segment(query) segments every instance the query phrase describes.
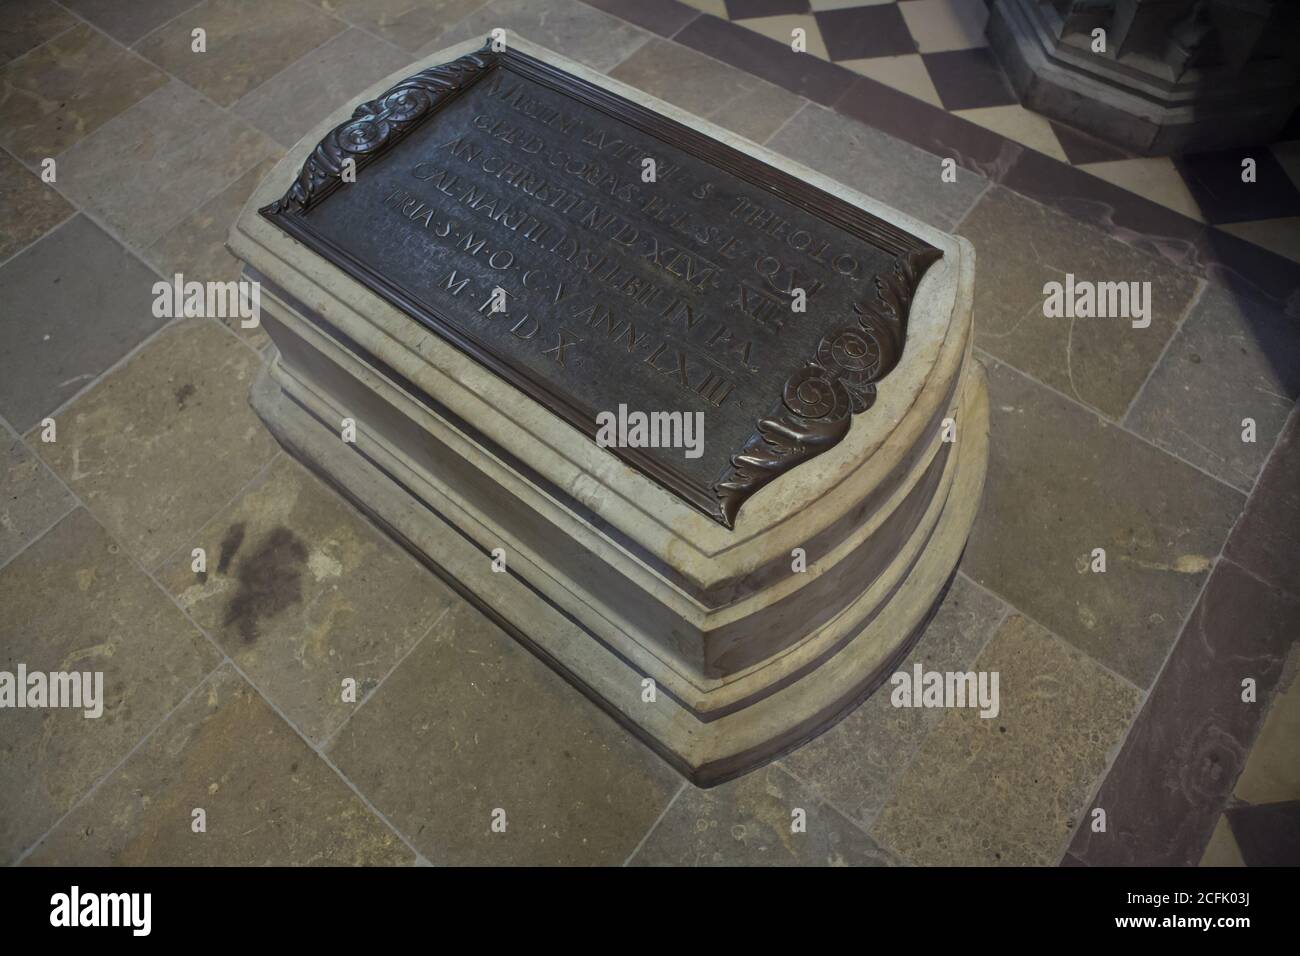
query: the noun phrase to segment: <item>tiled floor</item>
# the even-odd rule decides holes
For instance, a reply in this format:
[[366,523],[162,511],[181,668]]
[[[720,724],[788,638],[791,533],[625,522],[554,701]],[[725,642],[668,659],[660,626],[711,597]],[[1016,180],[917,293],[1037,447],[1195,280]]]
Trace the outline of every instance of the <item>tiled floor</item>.
[[[134,0],[25,0],[0,6],[0,335],[0,438],[0,669],[103,669],[110,691],[101,720],[30,710],[0,712],[0,860],[32,863],[345,863],[848,864],[1265,863],[1298,860],[1300,541],[1300,264],[1256,247],[1236,216],[1286,237],[1294,203],[1219,189],[1232,159],[1194,157],[1173,166],[1135,161],[1014,107],[982,47],[982,0],[710,0],[690,6],[668,0]],[[501,25],[831,174],[977,246],[977,352],[989,371],[993,435],[988,492],[959,576],[906,666],[1000,671],[1004,702],[998,719],[893,707],[879,694],[827,733],[762,770],[706,792],[691,786],[366,522],[272,442],[244,401],[267,340],[210,320],[153,318],[151,283],[176,271],[221,280],[234,275],[223,234],[257,181],[314,118],[416,57]],[[1070,272],[1150,281],[1152,324],[1043,319],[1042,285]],[[196,23],[230,59],[197,60],[184,51]],[[1269,176],[1296,169],[1294,145],[1278,148]],[[793,27],[808,30],[808,55],[787,50]],[[940,158],[958,159],[957,182],[939,182]],[[1089,570],[1095,547],[1110,555],[1105,574]],[[791,833],[791,809],[806,811],[807,831]],[[201,806],[208,833],[189,826]]]
[[[789,46],[795,29],[803,29],[807,51],[1019,144],[1143,197],[1195,221],[1208,223],[1300,263],[1300,130],[1269,148],[1225,151],[1177,158],[1135,156],[1082,132],[1021,107],[1005,75],[990,51],[984,33],[990,0],[685,0],[687,5]],[[1241,160],[1248,155],[1256,160],[1257,182],[1241,182]]]

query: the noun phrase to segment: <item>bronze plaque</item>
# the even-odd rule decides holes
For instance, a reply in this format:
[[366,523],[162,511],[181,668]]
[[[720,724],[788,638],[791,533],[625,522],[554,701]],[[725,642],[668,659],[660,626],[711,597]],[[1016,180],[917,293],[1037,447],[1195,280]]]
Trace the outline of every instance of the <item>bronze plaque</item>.
[[[623,422],[629,443],[607,449],[729,528],[747,496],[784,471],[832,446],[846,434],[852,414],[871,407],[877,382],[897,364],[905,345],[908,308],[919,277],[942,253],[887,222],[666,117],[518,52],[485,49],[414,75],[356,111],[317,146],[285,197],[260,211],[292,236],[596,440],[609,413]],[[636,443],[690,435],[666,427],[703,422],[703,447],[645,447]],[[651,418],[649,432],[637,432],[637,412]]]

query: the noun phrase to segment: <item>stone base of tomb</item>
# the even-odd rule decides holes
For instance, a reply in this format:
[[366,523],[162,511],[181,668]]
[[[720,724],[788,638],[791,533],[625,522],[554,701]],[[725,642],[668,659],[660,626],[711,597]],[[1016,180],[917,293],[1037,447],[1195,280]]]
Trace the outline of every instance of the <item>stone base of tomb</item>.
[[[925,274],[913,298],[904,357],[881,384],[875,406],[855,416],[847,436],[834,447],[764,486],[744,505],[732,529],[712,520],[591,441],[547,409],[259,217],[257,210],[282,195],[316,142],[350,112],[329,116],[266,178],[233,228],[229,245],[261,287],[262,320],[277,351],[253,391],[252,404],[282,444],[326,479],[448,583],[697,784],[710,786],[743,773],[825,731],[885,681],[923,630],[953,575],[979,504],[987,457],[987,399],[982,370],[970,355],[974,256],[969,245],[730,133],[518,38],[523,50],[684,123],[904,228],[944,252]],[[427,62],[446,62],[478,46],[477,42],[442,51]],[[355,442],[341,440],[343,420],[355,422]],[[505,557],[505,570],[494,570],[494,553]]]

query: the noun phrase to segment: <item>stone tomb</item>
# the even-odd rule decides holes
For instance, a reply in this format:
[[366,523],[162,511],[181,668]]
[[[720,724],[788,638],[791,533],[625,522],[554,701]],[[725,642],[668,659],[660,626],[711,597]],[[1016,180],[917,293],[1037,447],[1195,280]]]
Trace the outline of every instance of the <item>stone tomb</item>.
[[[986,388],[971,352],[973,253],[969,245],[702,120],[514,36],[504,51],[462,43],[384,81],[308,135],[261,184],[231,231],[230,247],[261,286],[262,320],[277,350],[251,399],[273,434],[476,605],[695,782],[707,786],[740,774],[825,730],[885,680],[924,627],[956,566],[978,505],[987,454]],[[701,423],[703,444],[689,449],[643,440],[609,445],[602,418],[634,419]]]

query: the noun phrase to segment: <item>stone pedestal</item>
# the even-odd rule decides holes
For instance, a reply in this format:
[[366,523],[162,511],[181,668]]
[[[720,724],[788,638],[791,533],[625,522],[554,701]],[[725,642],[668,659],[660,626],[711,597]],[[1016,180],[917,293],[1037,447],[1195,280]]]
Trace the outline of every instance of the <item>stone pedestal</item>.
[[[953,573],[978,506],[987,455],[987,401],[981,370],[971,357],[974,254],[968,242],[939,232],[841,184],[546,50],[512,36],[513,47],[696,130],[886,220],[943,252],[914,291],[902,358],[838,444],[760,487],[727,528],[592,441],[550,410],[280,230],[257,211],[284,195],[321,138],[351,115],[351,106],[322,121],[261,184],[231,232],[230,247],[261,286],[262,319],[278,351],[253,392],[253,405],[280,441],[332,483],[467,598],[698,784],[708,786],[744,772],[825,730],[885,680],[922,630]],[[475,42],[446,50],[369,90],[368,100],[423,66],[449,62],[479,46]],[[340,422],[356,421],[356,443],[340,440]],[[507,559],[504,573],[492,570],[496,550]]]
[[[1287,0],[995,0],[987,29],[989,41],[1025,107],[1089,132],[1140,155],[1160,155],[1270,143],[1300,105],[1300,51],[1293,39],[1300,34],[1300,5]],[[1097,30],[1104,31],[1105,51],[1095,50]]]

